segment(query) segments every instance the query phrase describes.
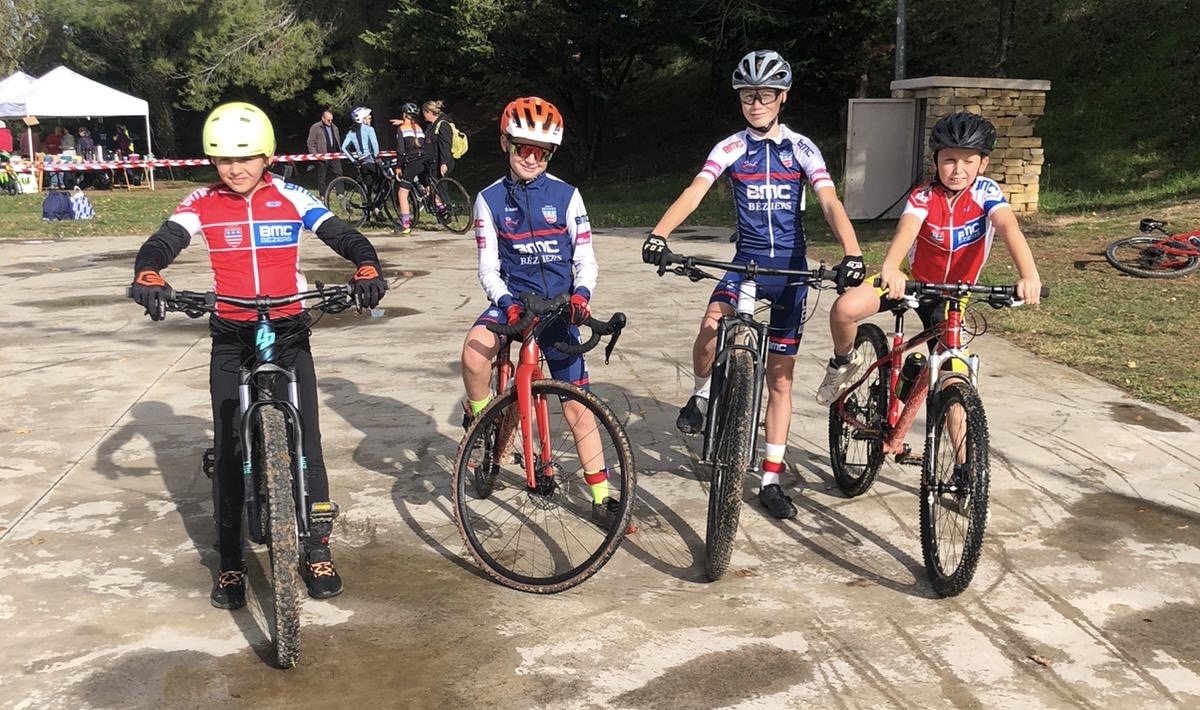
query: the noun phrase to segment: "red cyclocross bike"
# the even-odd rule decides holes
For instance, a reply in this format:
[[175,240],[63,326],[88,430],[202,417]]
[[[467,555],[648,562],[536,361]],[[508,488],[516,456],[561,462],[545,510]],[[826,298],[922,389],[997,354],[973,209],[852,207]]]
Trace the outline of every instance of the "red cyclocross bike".
[[[1104,256],[1113,267],[1129,275],[1150,278],[1178,278],[1196,272],[1200,267],[1200,231],[1175,236],[1166,230],[1166,222],[1147,218],[1140,221],[1139,228],[1141,235],[1123,238],[1108,245]],[[1151,232],[1159,232],[1162,236],[1154,236]]]
[[[829,432],[831,466],[838,486],[850,498],[865,493],[874,481],[886,455],[893,454],[898,463],[921,466],[920,535],[926,572],[935,591],[943,597],[957,595],[969,586],[979,560],[987,518],[989,481],[988,430],[984,407],[977,391],[979,358],[965,350],[963,311],[971,293],[995,308],[1019,306],[1014,286],[990,286],[959,283],[938,284],[908,281],[904,299],[894,308],[895,328],[891,349],[881,328],[868,322],[860,325],[853,345],[870,365],[861,377],[830,405]],[[947,308],[945,320],[905,341],[903,327],[904,313],[924,302]],[[924,456],[914,456],[904,439],[923,403],[927,404]],[[924,352],[905,353],[932,343],[937,344],[927,357]]]
[[[538,337],[547,326],[566,317],[570,302],[564,296],[551,301],[527,294],[519,298],[525,310],[521,321],[512,325],[488,324],[488,329],[504,338],[494,362],[496,398],[473,419],[460,445],[453,472],[452,496],[457,526],[470,553],[489,576],[502,585],[526,592],[554,593],[576,586],[595,574],[614,555],[628,529],[635,493],[636,477],[631,446],[623,426],[609,407],[594,393],[567,382],[543,377]],[[606,363],[626,322],[623,314],[615,313],[606,323],[590,318],[584,323],[593,333],[585,343],[556,343],[553,349],[566,354],[582,354],[597,346],[602,335],[612,335],[604,353]],[[595,506],[591,487],[584,480],[585,473],[607,469],[608,505]],[[510,354],[512,339],[523,339],[518,364],[514,367]],[[603,518],[597,519],[597,508],[602,508]]]

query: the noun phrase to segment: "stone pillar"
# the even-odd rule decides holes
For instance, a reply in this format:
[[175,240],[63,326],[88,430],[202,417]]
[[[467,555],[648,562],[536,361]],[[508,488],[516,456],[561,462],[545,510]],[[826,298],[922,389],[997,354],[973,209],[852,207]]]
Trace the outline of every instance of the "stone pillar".
[[960,111],[968,111],[982,115],[993,123],[997,132],[997,140],[986,175],[998,182],[1015,212],[1037,212],[1039,181],[1044,161],[1044,153],[1040,138],[1034,135],[1035,122],[1045,111],[1046,94],[1050,89],[1050,81],[965,77],[932,76],[894,81],[890,85],[893,98],[919,99],[919,115],[923,128],[921,152],[926,177],[932,179],[932,156],[928,149],[928,137],[934,123],[942,117]]

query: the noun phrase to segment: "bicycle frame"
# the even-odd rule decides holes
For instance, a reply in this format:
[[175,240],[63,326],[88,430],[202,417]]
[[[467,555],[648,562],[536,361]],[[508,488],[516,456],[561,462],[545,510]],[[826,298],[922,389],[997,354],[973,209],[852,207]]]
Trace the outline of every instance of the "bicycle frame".
[[[747,278],[740,282],[737,309],[733,315],[723,317],[718,323],[717,342],[713,365],[710,391],[714,393],[709,402],[709,411],[705,423],[701,461],[707,464],[712,464],[716,423],[718,419],[718,413],[722,404],[720,394],[723,390],[725,368],[732,353],[737,350],[747,350],[754,356],[755,368],[752,412],[756,413],[752,425],[750,451],[755,452],[760,429],[758,413],[761,408],[762,393],[764,384],[768,342],[767,336],[768,324],[753,319],[757,293],[757,282],[752,278]],[[745,323],[755,335],[755,341],[749,345],[728,343],[728,332],[738,323]],[[747,462],[748,470],[757,471],[757,459],[751,453],[751,460]]]
[[[930,392],[936,393],[942,376],[942,368],[945,363],[956,360],[962,362],[967,368],[966,376],[974,387],[978,384],[979,356],[965,352],[962,348],[962,300],[948,296],[945,302],[948,310],[946,320],[931,329],[921,332],[905,342],[903,324],[905,311],[917,308],[918,300],[912,296],[906,296],[904,305],[894,309],[895,325],[891,348],[886,356],[871,364],[856,383],[838,398],[839,411],[844,421],[860,431],[870,431],[869,427],[847,413],[844,407],[846,394],[856,389],[878,368],[887,363],[890,367],[888,387],[890,392],[896,392],[905,354],[932,341],[939,343],[930,354],[904,400],[890,395],[885,431],[879,432],[884,454],[904,454],[907,450],[904,441],[920,408]],[[963,377],[961,373],[953,373],[957,377]]]

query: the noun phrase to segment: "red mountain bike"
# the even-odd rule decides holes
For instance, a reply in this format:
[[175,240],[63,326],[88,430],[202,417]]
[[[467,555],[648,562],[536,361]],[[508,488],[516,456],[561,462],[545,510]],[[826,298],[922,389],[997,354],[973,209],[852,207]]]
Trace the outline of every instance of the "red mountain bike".
[[[977,389],[979,357],[966,352],[962,319],[966,299],[973,293],[995,308],[1017,306],[1015,286],[990,286],[959,283],[939,284],[908,281],[904,300],[894,309],[895,331],[890,350],[883,332],[876,324],[861,323],[853,345],[870,365],[862,376],[830,405],[829,434],[831,464],[838,487],[851,498],[865,493],[874,481],[886,454],[894,454],[898,463],[921,466],[920,533],[926,572],[935,590],[941,596],[956,596],[968,587],[979,560],[988,513],[989,466],[987,421]],[[905,342],[903,332],[904,312],[917,307],[921,301],[944,301],[946,319]],[[926,431],[924,456],[914,456],[904,440],[922,404],[926,403]],[[937,345],[927,357],[923,352],[906,353],[932,342]]]
[[[1134,276],[1150,278],[1179,278],[1200,269],[1200,231],[1179,235],[1171,235],[1165,228],[1166,222],[1147,218],[1140,221],[1139,228],[1142,235],[1128,237],[1113,242],[1106,248],[1105,257],[1114,268]],[[1160,237],[1150,235],[1156,231],[1165,236]]]
[[[543,378],[538,336],[547,325],[566,318],[569,302],[565,296],[551,301],[524,294],[524,318],[513,326],[490,323],[487,328],[505,338],[494,362],[496,398],[474,418],[459,447],[453,472],[452,497],[456,520],[463,540],[475,560],[497,582],[512,589],[537,593],[554,593],[576,586],[594,575],[614,554],[627,533],[635,495],[636,477],[631,446],[620,420],[596,394],[568,382]],[[597,346],[602,335],[612,335],[604,353],[606,363],[626,322],[623,314],[615,313],[606,323],[590,318],[584,323],[593,333],[585,343],[555,343],[554,349],[565,354],[581,354]],[[609,525],[598,524],[591,488],[584,480],[585,472],[608,469]],[[512,339],[523,340],[518,364],[514,368],[510,353]]]

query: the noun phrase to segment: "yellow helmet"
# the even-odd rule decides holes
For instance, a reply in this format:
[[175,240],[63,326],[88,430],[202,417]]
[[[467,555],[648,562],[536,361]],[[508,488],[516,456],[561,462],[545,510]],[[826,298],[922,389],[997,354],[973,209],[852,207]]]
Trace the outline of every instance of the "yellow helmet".
[[205,120],[202,137],[205,154],[214,157],[251,157],[259,155],[272,156],[276,147],[273,128],[270,120],[262,110],[251,104],[243,102],[231,102],[216,107]]

